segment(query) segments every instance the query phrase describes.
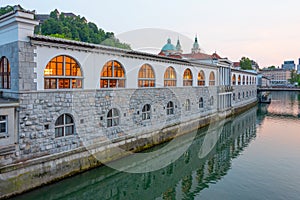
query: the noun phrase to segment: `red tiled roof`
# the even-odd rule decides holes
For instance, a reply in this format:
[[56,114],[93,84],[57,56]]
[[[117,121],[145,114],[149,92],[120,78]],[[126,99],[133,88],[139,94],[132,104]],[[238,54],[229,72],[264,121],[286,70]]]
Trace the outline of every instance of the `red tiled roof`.
[[182,54],[183,57],[188,58],[194,59],[205,60],[217,59],[221,59],[221,57],[219,55],[215,53],[211,55],[203,53],[192,53],[190,54]]
[[233,67],[238,68],[236,67],[240,67],[240,62],[233,62]]

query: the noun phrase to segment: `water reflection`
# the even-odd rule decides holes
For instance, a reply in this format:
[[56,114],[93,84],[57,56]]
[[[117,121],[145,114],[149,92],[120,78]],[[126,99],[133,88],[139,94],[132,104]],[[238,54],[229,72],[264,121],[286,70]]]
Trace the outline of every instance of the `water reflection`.
[[230,169],[232,160],[241,154],[243,151],[256,136],[256,107],[232,119],[227,119],[221,123],[225,124],[217,130],[215,129],[210,131],[215,131],[222,130],[218,133],[217,141],[209,153],[203,158],[198,154],[205,139],[206,134],[214,134],[204,129],[197,130],[197,136],[190,147],[179,159],[163,169],[157,171],[140,174],[133,174],[121,172],[105,167],[101,167],[62,181],[36,190],[18,197],[17,199],[91,199],[165,199],[192,199],[204,189],[209,187],[210,183],[216,183],[226,175]]
[[271,92],[272,100],[272,102],[268,108],[268,115],[276,116],[289,117],[293,118],[294,117],[299,117],[300,109],[300,105],[299,107],[300,101],[300,93],[298,92]]

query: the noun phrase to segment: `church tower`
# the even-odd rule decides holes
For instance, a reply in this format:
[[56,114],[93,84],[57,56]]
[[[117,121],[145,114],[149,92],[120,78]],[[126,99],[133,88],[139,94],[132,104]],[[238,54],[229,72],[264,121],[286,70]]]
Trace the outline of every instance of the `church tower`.
[[192,50],[192,53],[200,53],[201,49],[200,50],[197,37],[196,35],[195,39]]
[[182,48],[179,40],[178,38],[176,46],[177,53],[182,54],[183,50],[182,52]]

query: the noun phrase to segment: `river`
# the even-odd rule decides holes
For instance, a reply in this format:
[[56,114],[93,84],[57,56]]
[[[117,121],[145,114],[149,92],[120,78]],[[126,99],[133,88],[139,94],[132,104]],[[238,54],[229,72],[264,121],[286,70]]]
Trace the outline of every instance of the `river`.
[[123,166],[123,172],[106,166],[100,167],[47,186],[42,187],[14,198],[23,200],[56,199],[126,199],[130,200],[147,199],[220,199],[240,200],[251,199],[261,200],[265,199],[274,200],[300,199],[300,92],[271,92],[272,103],[268,105],[259,105],[233,118],[223,120],[206,128],[200,129],[191,133],[192,137],[186,136],[180,138],[179,146],[188,146],[187,150],[182,153],[178,160],[174,160],[167,166],[154,171],[149,170],[142,173],[129,173],[124,171],[131,171],[141,165],[153,166],[171,158],[178,149],[178,145],[172,146],[167,143],[149,150],[148,152],[158,152],[156,158],[147,160],[142,162],[132,161],[130,157],[119,160],[117,165],[111,166]]

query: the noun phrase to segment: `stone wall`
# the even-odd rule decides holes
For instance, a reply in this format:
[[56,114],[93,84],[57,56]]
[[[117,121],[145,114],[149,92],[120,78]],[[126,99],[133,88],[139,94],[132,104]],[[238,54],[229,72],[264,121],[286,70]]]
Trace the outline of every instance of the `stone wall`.
[[[216,112],[216,101],[211,107],[209,100],[211,96],[216,96],[217,87],[190,87],[188,88],[160,88],[105,90],[88,90],[60,91],[53,91],[20,93],[19,126],[19,146],[20,152],[19,156],[15,162],[43,156],[50,155],[75,149],[81,146],[88,146],[96,143],[120,141],[124,138],[141,134],[157,131],[167,127],[211,114]],[[73,117],[75,128],[75,134],[70,136],[55,138],[55,122],[59,116],[65,113],[69,114]],[[115,127],[107,127],[107,117],[108,111],[113,108],[118,109],[120,117],[120,125]],[[145,104],[151,104],[151,120],[142,120],[142,109]],[[174,102],[174,115],[167,115],[167,103],[170,101]],[[201,96],[204,100],[204,104],[203,108],[199,108],[199,100]],[[190,109],[186,110],[186,99],[190,99]]]
[[[255,85],[235,85],[237,86],[233,86],[232,104],[233,107],[237,107],[244,106],[254,101],[257,101],[257,86]],[[239,97],[240,95],[240,99]]]
[[18,41],[20,42],[15,42],[3,45],[0,46],[0,58],[4,56],[8,59],[10,65],[11,71],[11,89],[1,89],[3,92],[3,97],[18,99],[18,91],[25,91],[36,90],[37,86],[35,81],[36,77],[36,71],[35,73],[36,64],[34,60],[34,52],[36,47],[33,47],[29,42],[24,42]]

